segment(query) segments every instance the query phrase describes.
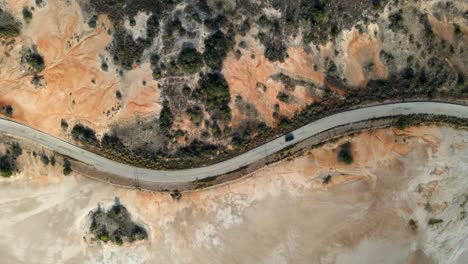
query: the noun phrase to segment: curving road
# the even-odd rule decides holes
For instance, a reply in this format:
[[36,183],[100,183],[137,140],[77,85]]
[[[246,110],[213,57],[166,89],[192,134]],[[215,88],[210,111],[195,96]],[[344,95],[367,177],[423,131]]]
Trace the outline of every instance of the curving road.
[[293,141],[285,142],[284,137],[280,137],[231,159],[209,166],[191,169],[171,171],[151,170],[132,166],[116,162],[85,150],[72,144],[25,125],[8,120],[0,119],[0,131],[9,134],[27,139],[38,143],[59,153],[93,166],[100,171],[124,177],[133,179],[137,176],[139,180],[155,183],[182,183],[224,174],[234,171],[290,146],[327,130],[340,126],[376,118],[413,114],[427,114],[444,115],[468,119],[468,106],[454,104],[433,102],[408,102],[373,106],[352,110],[332,115],[315,121],[293,131],[294,137]]

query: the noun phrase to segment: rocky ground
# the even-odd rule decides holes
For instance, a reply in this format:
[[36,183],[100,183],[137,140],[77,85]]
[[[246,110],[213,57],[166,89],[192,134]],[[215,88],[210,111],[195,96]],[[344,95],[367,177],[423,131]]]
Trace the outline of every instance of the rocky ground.
[[[60,157],[55,166],[43,163],[39,155],[34,156],[32,152],[53,154],[21,141],[23,152],[17,159],[19,173],[9,178],[0,178],[0,228],[0,254],[4,263],[61,263],[152,263],[157,262],[180,263],[431,263],[465,263],[468,256],[468,234],[466,212],[468,205],[468,162],[468,131],[446,127],[423,126],[407,128],[403,131],[396,129],[379,129],[344,138],[308,151],[302,156],[265,167],[249,177],[227,184],[196,192],[183,193],[179,200],[167,194],[143,192],[96,182],[72,172],[70,176],[63,176]],[[117,202],[126,207],[134,222],[148,231],[148,239],[131,244],[126,242],[120,246],[99,241],[91,243],[85,239],[89,225],[89,212],[100,206],[109,208]],[[353,161],[350,165],[338,160],[339,152],[348,141]],[[2,142],[12,142],[11,138],[2,138]]]

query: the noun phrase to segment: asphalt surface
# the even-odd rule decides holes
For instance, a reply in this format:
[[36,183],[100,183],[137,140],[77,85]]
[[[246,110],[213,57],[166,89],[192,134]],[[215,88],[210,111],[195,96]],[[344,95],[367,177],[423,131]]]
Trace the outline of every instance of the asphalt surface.
[[103,157],[83,149],[70,143],[25,125],[4,119],[0,119],[0,131],[12,135],[33,141],[59,153],[93,166],[100,171],[128,178],[155,183],[177,183],[188,182],[225,174],[236,170],[260,160],[283,149],[327,130],[344,125],[376,118],[414,114],[427,114],[444,115],[468,119],[468,106],[445,103],[431,102],[409,102],[405,103],[386,104],[362,108],[336,114],[314,121],[292,132],[294,136],[293,140],[286,142],[284,136],[280,137],[231,159],[204,167],[181,170],[167,171],[146,169],[120,163]]

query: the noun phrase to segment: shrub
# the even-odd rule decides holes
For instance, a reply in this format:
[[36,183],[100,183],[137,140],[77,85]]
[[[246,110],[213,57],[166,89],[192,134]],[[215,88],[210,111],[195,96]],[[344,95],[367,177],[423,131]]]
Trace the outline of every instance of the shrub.
[[203,113],[202,109],[198,106],[194,106],[194,107],[187,109],[186,113],[189,115],[190,119],[191,122],[198,126],[199,126],[201,122],[203,119]]
[[93,16],[88,22],[88,26],[92,28],[96,28],[97,24],[97,19],[99,18],[95,15],[93,15]]
[[30,8],[24,7],[22,11],[23,16],[26,22],[29,23],[32,19],[32,14],[33,16],[32,12],[28,9]]
[[80,124],[76,124],[72,129],[71,133],[74,140],[77,141],[81,142],[85,144],[97,146],[99,145],[98,142],[97,138],[93,129],[90,128]]
[[0,176],[5,177],[11,177],[16,170],[17,170],[16,163],[16,159],[22,154],[22,150],[19,144],[15,142],[10,145],[9,149],[7,149],[6,154],[0,154]]
[[50,161],[48,156],[44,153],[41,153],[40,156],[40,158],[43,164],[46,166],[48,165]]
[[289,95],[283,92],[279,92],[277,95],[277,99],[285,103],[288,103],[289,99]]
[[6,37],[4,38],[14,37],[18,36],[20,33],[20,24],[14,17],[14,16],[7,12],[1,9],[0,10],[0,37]]
[[211,73],[204,76],[199,82],[199,88],[198,93],[203,95],[209,108],[213,113],[215,118],[226,120],[230,119],[230,109],[228,105],[230,101],[230,93],[228,85],[222,74],[216,73]]
[[173,116],[170,108],[169,103],[166,99],[163,103],[163,105],[162,109],[160,113],[159,121],[161,130],[165,131],[163,132],[168,132],[172,126],[173,120]]
[[62,130],[66,131],[67,130],[69,125],[68,124],[66,120],[65,119],[61,119],[61,126]]
[[414,219],[410,219],[408,223],[410,227],[413,231],[416,231],[418,227],[417,223]]
[[399,10],[398,11],[389,15],[389,17],[390,23],[389,28],[395,31],[403,29],[404,26],[403,25],[404,20],[402,16],[402,12],[403,11]]
[[108,68],[108,64],[107,63],[103,61],[101,64],[101,68],[102,70],[107,72],[109,67]]
[[329,184],[331,180],[332,176],[330,175],[326,175],[328,176],[324,177],[322,183],[325,184]]
[[176,190],[170,193],[171,198],[174,200],[179,201],[181,199],[182,195],[182,193],[178,190],[176,188]]
[[205,50],[203,54],[203,57],[206,64],[208,66],[213,70],[218,71],[222,69],[222,63],[228,52],[232,47],[234,45],[234,41],[232,36],[227,36],[222,32],[218,30],[209,37],[205,39]]
[[338,156],[338,161],[342,162],[346,164],[351,164],[353,161],[353,159],[351,151],[351,142],[350,144],[349,142],[342,145],[341,144],[340,150]]
[[13,175],[14,169],[15,169],[11,159],[6,155],[0,155],[0,175],[3,177],[10,177]]
[[7,105],[5,108],[5,112],[7,116],[11,117],[13,114],[13,109],[11,105]]
[[45,67],[45,63],[43,58],[38,52],[30,50],[28,50],[23,57],[26,62],[27,62],[34,72],[38,73],[39,72],[43,71]]
[[444,220],[435,218],[431,218],[428,220],[428,224],[430,225],[434,225],[444,222],[442,221]]
[[63,174],[66,176],[70,175],[72,171],[71,164],[71,162],[66,158],[64,158],[63,161]]
[[122,99],[122,95],[120,91],[118,89],[116,92],[116,98],[120,100]]
[[199,71],[203,64],[203,61],[201,53],[199,53],[196,49],[191,47],[187,47],[182,50],[179,55],[177,63],[182,70],[189,74],[193,74]]
[[462,31],[460,26],[458,24],[454,24],[454,32],[455,36],[459,37],[463,36],[463,31]]

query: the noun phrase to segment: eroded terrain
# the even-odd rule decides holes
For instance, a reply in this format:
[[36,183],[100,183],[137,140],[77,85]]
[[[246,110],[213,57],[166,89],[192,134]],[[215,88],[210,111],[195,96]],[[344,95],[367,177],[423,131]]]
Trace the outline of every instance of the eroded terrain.
[[[468,205],[468,131],[447,127],[423,126],[404,129],[379,129],[347,137],[307,151],[304,155],[268,166],[248,177],[220,186],[195,192],[182,193],[180,200],[165,193],[151,193],[113,186],[88,179],[73,172],[68,176],[62,176],[62,160],[57,156],[57,165],[45,164],[40,154],[54,155],[47,151],[20,141],[23,151],[17,159],[19,173],[9,178],[0,178],[0,228],[5,231],[0,234],[0,253],[3,262],[12,263],[36,262],[105,263],[312,263],[465,263],[468,256],[468,234],[466,212]],[[109,209],[117,200],[125,206],[135,221],[148,231],[148,240],[120,246],[106,242],[88,243],[84,238],[89,221],[88,213],[99,205]],[[350,164],[338,160],[344,144],[348,143],[352,160]],[[2,142],[12,142],[12,138],[2,138]]]
[[463,1],[432,0],[428,1],[344,0],[293,0],[289,1],[215,0],[178,1],[170,0],[0,0],[0,29],[0,115],[14,119],[75,143],[98,147],[106,155],[120,161],[153,168],[188,167],[224,159],[253,147],[279,134],[328,114],[350,108],[354,105],[387,99],[396,100],[416,98],[467,101],[467,61],[466,50],[468,27],[466,16],[467,4]]

